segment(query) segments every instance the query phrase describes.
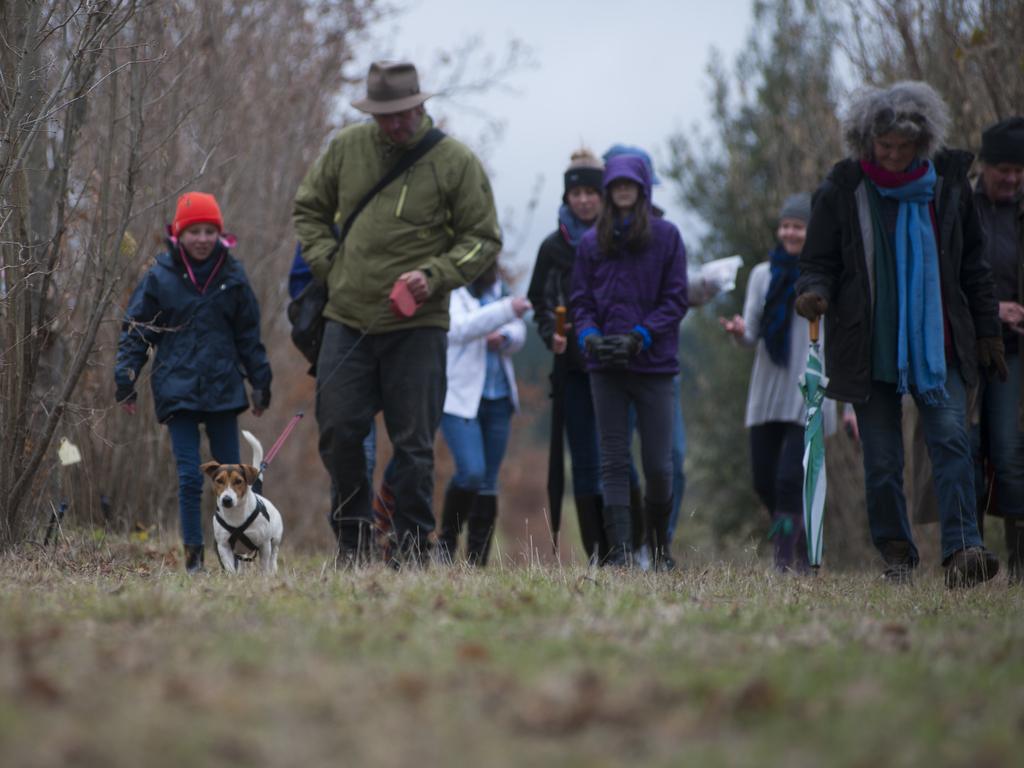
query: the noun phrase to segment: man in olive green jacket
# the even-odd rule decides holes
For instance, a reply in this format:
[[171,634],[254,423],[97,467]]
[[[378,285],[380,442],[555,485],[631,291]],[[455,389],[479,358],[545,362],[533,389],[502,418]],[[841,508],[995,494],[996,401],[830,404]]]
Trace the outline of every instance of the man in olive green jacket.
[[[446,386],[446,353],[449,292],[470,282],[494,262],[502,244],[490,183],[478,159],[467,147],[447,136],[369,201],[358,214],[339,248],[333,227],[347,220],[365,194],[434,126],[422,103],[431,95],[420,91],[415,67],[408,63],[377,62],[370,66],[366,98],[353,102],[354,107],[373,116],[373,120],[342,129],[303,179],[294,203],[293,220],[306,260],[315,278],[327,284],[326,326],[318,363],[317,411],[320,453],[333,484],[331,519],[343,562],[354,563],[364,556],[370,540],[371,508],[362,444],[379,409],[394,446],[395,531],[403,554],[421,559],[428,553],[428,535],[433,529],[433,439],[440,422]],[[394,287],[415,301],[415,312],[390,311],[388,298]]]

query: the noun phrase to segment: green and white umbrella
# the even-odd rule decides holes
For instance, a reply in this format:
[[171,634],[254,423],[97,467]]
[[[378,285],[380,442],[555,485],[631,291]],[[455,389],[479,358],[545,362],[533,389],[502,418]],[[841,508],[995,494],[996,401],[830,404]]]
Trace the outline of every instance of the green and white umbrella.
[[808,551],[808,560],[811,567],[820,567],[822,556],[822,533],[827,481],[825,466],[823,405],[825,397],[824,390],[828,380],[824,374],[819,341],[819,320],[810,323],[810,343],[808,359],[805,371],[800,377],[799,384],[806,403],[805,443],[803,459],[804,478],[803,497],[803,509]]

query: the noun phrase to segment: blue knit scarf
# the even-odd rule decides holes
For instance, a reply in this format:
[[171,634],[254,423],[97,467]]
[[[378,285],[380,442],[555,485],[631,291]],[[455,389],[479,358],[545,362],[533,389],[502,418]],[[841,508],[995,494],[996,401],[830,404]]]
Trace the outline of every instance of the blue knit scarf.
[[786,367],[789,361],[790,333],[789,333],[795,298],[795,284],[799,273],[798,264],[798,255],[790,255],[780,244],[770,253],[770,281],[766,296],[759,333],[764,340],[770,359],[779,367]]
[[577,246],[584,233],[593,226],[593,222],[586,223],[578,219],[567,204],[563,204],[559,209],[558,215],[559,227],[564,238],[574,250]]
[[894,243],[898,297],[899,301],[897,359],[899,392],[906,392],[912,387],[926,403],[933,404],[945,399],[946,366],[940,272],[935,230],[929,206],[933,200],[937,175],[933,165],[929,163],[926,172],[899,185],[879,184],[872,172],[872,179],[880,195],[899,201]]

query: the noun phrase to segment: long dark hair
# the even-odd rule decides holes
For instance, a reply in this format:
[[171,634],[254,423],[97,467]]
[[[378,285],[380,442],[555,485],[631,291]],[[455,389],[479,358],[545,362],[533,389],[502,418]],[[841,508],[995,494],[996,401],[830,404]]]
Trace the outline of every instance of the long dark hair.
[[615,257],[622,251],[635,253],[645,247],[650,237],[650,205],[642,188],[631,213],[633,218],[628,231],[616,241],[615,234],[617,209],[612,201],[609,189],[605,188],[603,195],[603,206],[596,225],[598,245],[601,252],[605,257]]

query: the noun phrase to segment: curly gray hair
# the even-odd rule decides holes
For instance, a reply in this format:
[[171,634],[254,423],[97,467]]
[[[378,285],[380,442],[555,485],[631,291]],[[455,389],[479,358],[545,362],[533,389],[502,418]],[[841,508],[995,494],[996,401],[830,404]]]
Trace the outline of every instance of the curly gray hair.
[[884,88],[867,87],[856,92],[851,99],[842,122],[843,133],[851,156],[855,159],[873,159],[873,139],[894,132],[916,140],[918,158],[930,158],[944,143],[950,123],[949,109],[939,94],[927,83],[919,81],[901,81]]

